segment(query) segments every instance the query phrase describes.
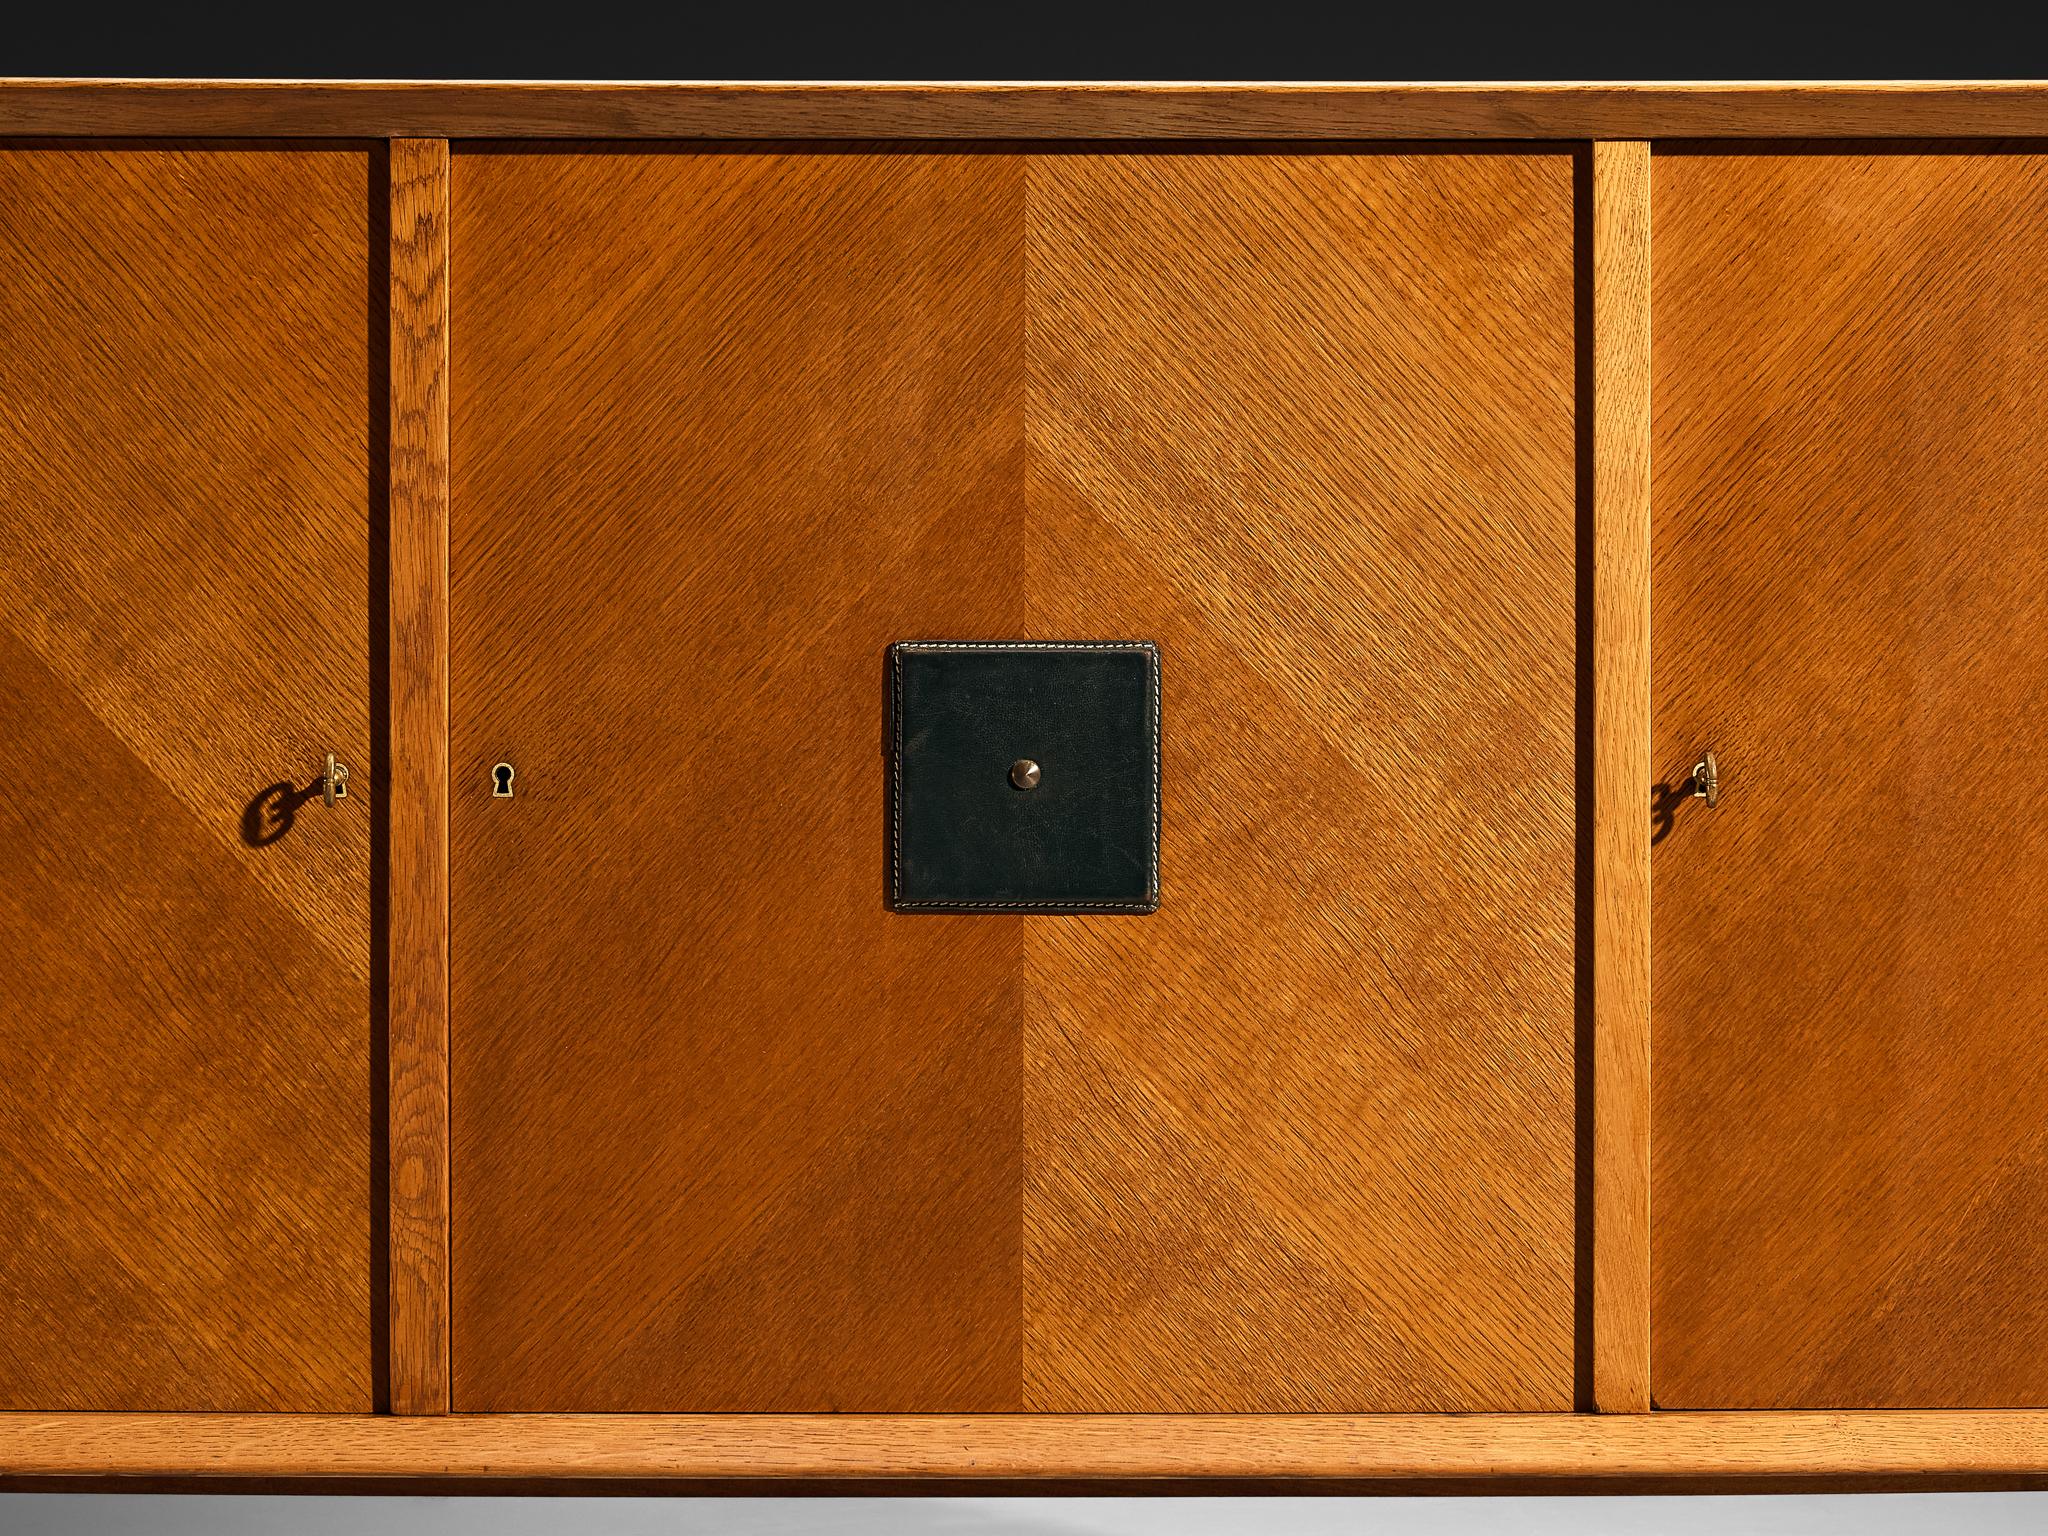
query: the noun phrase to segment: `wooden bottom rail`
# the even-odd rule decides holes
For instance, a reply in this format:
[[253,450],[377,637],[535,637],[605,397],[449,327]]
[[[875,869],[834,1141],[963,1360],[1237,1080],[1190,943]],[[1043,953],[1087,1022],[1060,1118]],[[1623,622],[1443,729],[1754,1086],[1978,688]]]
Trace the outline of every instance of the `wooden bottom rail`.
[[1321,1480],[2024,1477],[2048,1474],[2048,1412],[2030,1411],[1697,1413],[1637,1415],[1313,1416],[627,1416],[501,1415],[430,1418],[301,1415],[0,1413],[0,1477],[703,1479],[1317,1479]]

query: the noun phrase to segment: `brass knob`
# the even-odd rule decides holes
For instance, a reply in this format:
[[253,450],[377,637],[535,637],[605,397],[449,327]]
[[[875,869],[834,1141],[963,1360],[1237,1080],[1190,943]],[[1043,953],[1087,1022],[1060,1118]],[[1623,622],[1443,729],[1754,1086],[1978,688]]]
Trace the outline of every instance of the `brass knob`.
[[1012,764],[1008,775],[1014,787],[1020,790],[1029,790],[1034,788],[1040,783],[1041,775],[1040,765],[1031,759],[1019,759]]

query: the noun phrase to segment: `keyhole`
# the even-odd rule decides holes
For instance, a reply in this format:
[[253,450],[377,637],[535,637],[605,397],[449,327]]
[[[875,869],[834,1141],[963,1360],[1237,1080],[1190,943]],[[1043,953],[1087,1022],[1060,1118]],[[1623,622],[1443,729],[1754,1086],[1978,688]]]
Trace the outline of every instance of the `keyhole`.
[[495,798],[513,798],[512,782],[515,770],[511,764],[500,762],[492,770],[494,783],[493,794]]

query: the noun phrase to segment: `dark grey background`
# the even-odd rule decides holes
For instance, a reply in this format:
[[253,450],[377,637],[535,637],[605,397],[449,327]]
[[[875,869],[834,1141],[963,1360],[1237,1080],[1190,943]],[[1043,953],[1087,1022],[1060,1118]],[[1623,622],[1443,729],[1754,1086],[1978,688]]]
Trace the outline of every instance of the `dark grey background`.
[[1355,80],[1987,78],[2041,75],[2048,23],[2033,7],[1956,5],[1892,9],[1783,5],[1602,5],[1483,7],[1437,3],[1145,7],[1097,3],[842,6],[815,13],[772,5],[577,4],[541,7],[415,4],[392,5],[162,5],[131,14],[92,4],[13,6],[0,33],[0,74],[531,79],[1192,79]]

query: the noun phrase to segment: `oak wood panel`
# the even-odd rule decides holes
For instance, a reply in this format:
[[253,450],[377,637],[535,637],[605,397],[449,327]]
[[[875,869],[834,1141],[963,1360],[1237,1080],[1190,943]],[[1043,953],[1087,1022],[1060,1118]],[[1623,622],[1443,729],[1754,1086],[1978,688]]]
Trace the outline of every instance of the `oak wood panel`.
[[[0,1404],[13,1408],[362,1410],[371,1404],[370,1168],[371,819],[370,532],[382,488],[370,417],[383,406],[369,326],[384,324],[370,205],[384,190],[369,148],[0,147],[0,570],[0,954],[0,1388]],[[352,765],[354,794],[330,811],[319,803],[318,775],[328,749]]]
[[1595,605],[1593,628],[1595,938],[1592,958],[1594,1010],[1594,1398],[1601,1411],[1646,1411],[1650,1406],[1649,1184],[1650,1118],[1650,827],[1642,811],[1650,774],[1650,438],[1651,404],[1650,261],[1650,145],[1636,141],[1594,144],[1591,154],[1594,571]]
[[[1020,1065],[1020,923],[889,920],[885,900],[884,647],[892,639],[1030,627],[1013,564],[1022,469],[1021,161],[980,157],[457,154],[455,159],[452,595],[452,845],[455,1404],[459,1407],[1004,1409],[1020,1406]],[[490,767],[515,766],[513,799],[491,798]]]
[[[783,153],[458,153],[454,162],[453,843],[455,1402],[459,1408],[960,1410],[1569,1407],[1572,1399],[1573,671],[1572,159],[1566,155]],[[1148,919],[891,915],[884,902],[883,649],[897,638],[1155,638],[1166,651],[1164,907]],[[516,765],[515,799],[490,798],[488,767]]]
[[1655,857],[1655,1395],[1665,1407],[2005,1407],[2048,1402],[2047,1147],[2040,1108],[2048,1083],[2036,1027],[2048,964],[2048,828],[2035,813],[2040,697],[2048,681],[2048,591],[2038,512],[2048,491],[2048,301],[2048,157],[1876,151],[1663,156],[1656,163],[1655,763],[1667,796],[1681,791],[1697,750],[1717,749],[1722,805],[1672,799]]
[[[1143,921],[1024,923],[1025,1406],[1050,1412],[1565,1407],[1571,1403],[1573,608],[1571,160],[1566,156],[1071,155],[1029,162],[1025,531],[1011,568],[1028,592],[1032,633],[1080,636],[1110,624],[1163,648],[1166,813],[1160,913]],[[1491,812],[1501,743],[1513,742],[1529,788],[1512,816]]]
[[400,139],[390,145],[391,249],[390,363],[391,689],[392,703],[389,1090],[390,1401],[397,1413],[448,1412],[448,668],[448,242],[449,150],[445,140]]
[[1460,84],[837,84],[120,80],[0,79],[0,133],[623,138],[992,138],[1525,139],[2048,134],[2048,87],[2037,81]]
[[1557,1478],[1613,1484],[1646,1479],[2031,1478],[2048,1472],[2048,1415],[2026,1412],[1667,1414],[1631,1415],[1261,1416],[1257,1415],[681,1416],[454,1415],[450,1417],[0,1414],[0,1477],[187,1475],[200,1478],[725,1479],[1166,1479],[1499,1480]]

